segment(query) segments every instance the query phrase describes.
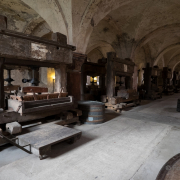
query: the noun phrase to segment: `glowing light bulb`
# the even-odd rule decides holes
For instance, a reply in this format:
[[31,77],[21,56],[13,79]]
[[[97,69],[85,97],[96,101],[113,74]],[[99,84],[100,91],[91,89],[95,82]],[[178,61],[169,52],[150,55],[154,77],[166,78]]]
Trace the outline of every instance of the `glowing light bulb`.
[[97,82],[97,77],[94,77],[94,82]]
[[52,79],[55,79],[55,75],[54,76],[53,74]]

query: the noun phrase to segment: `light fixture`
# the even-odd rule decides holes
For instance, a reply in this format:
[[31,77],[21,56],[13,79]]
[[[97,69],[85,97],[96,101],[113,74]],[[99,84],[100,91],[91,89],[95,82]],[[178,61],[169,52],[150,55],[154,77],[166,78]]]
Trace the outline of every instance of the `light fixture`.
[[52,79],[55,80],[55,75],[52,75]]
[[97,82],[97,77],[94,77],[94,82]]

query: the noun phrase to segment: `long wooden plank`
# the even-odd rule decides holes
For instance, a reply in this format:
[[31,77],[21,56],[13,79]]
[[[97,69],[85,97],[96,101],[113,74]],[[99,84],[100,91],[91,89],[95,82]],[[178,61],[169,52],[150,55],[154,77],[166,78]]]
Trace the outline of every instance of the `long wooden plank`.
[[28,101],[22,102],[26,105],[30,105],[28,106],[33,105],[39,105],[43,104],[41,105],[48,103],[48,104],[53,103],[59,102],[60,103],[66,102],[70,102],[70,97],[62,97],[60,98],[51,99],[45,100],[47,99],[42,100],[32,101]]
[[52,103],[45,100],[43,100],[45,101],[37,104],[38,103],[34,103],[37,101],[24,101],[22,102],[24,107],[25,107],[25,109],[33,108],[43,106],[52,106],[56,104],[58,104],[69,103],[70,101],[69,100],[63,101],[65,100],[61,101],[55,101]]
[[61,103],[49,105],[44,106],[40,106],[32,108],[25,109],[22,105],[23,110],[22,108],[22,114],[24,114],[36,112],[51,111],[55,110],[56,108],[57,110],[57,111],[61,112],[63,110],[67,110],[73,108],[73,104],[72,102],[69,102],[65,103]]
[[46,44],[53,45],[59,47],[61,47],[73,50],[74,52],[76,49],[76,47],[71,45],[66,45],[59,42],[57,42],[50,40],[43,39],[39,37],[25,34],[23,33],[17,32],[10,30],[2,30],[1,28],[0,33],[1,34],[5,35],[19,38],[29,40],[35,42]]
[[54,109],[41,111],[37,111],[32,113],[28,113],[24,115],[26,116],[20,114],[20,113],[12,111],[3,111],[1,112],[0,110],[0,124],[3,124],[12,122],[16,121],[22,123],[20,122],[34,121],[32,120],[42,119],[39,121],[45,121],[41,118],[45,118],[45,117],[54,115],[59,114],[64,111],[66,111],[74,108],[73,105],[69,105],[69,106],[62,107]]
[[5,65],[12,65],[17,66],[15,65],[20,66],[31,66],[46,67],[54,67],[58,65],[59,63],[60,62],[51,61],[53,62],[43,61],[29,60],[25,59],[9,58],[6,57],[5,60]]
[[30,86],[26,87],[22,87],[22,92],[31,93],[29,92],[33,93],[31,92],[37,93],[48,92],[48,88],[44,87]]

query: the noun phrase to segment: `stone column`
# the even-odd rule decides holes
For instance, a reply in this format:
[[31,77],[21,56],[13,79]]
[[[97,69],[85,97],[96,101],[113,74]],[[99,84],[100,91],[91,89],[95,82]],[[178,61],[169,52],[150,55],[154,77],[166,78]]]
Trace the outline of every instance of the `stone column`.
[[109,100],[115,95],[115,76],[114,67],[114,63],[113,59],[116,58],[116,53],[112,52],[108,52],[110,53],[107,53],[107,75],[106,82],[107,96]]

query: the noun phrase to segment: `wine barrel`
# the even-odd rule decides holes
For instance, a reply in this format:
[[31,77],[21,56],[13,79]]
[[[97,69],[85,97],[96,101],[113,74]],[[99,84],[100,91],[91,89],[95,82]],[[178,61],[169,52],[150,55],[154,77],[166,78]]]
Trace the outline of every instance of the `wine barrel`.
[[105,112],[105,107],[104,103],[103,103],[96,101],[79,101],[78,103],[78,107],[81,111],[82,109],[82,116],[80,116],[80,120],[82,123],[89,124],[99,124],[104,122]]
[[172,158],[163,166],[158,175],[156,179],[157,180],[178,180],[180,177],[180,154],[175,155],[173,158]]
[[180,112],[180,99],[178,99],[177,102],[177,111]]

